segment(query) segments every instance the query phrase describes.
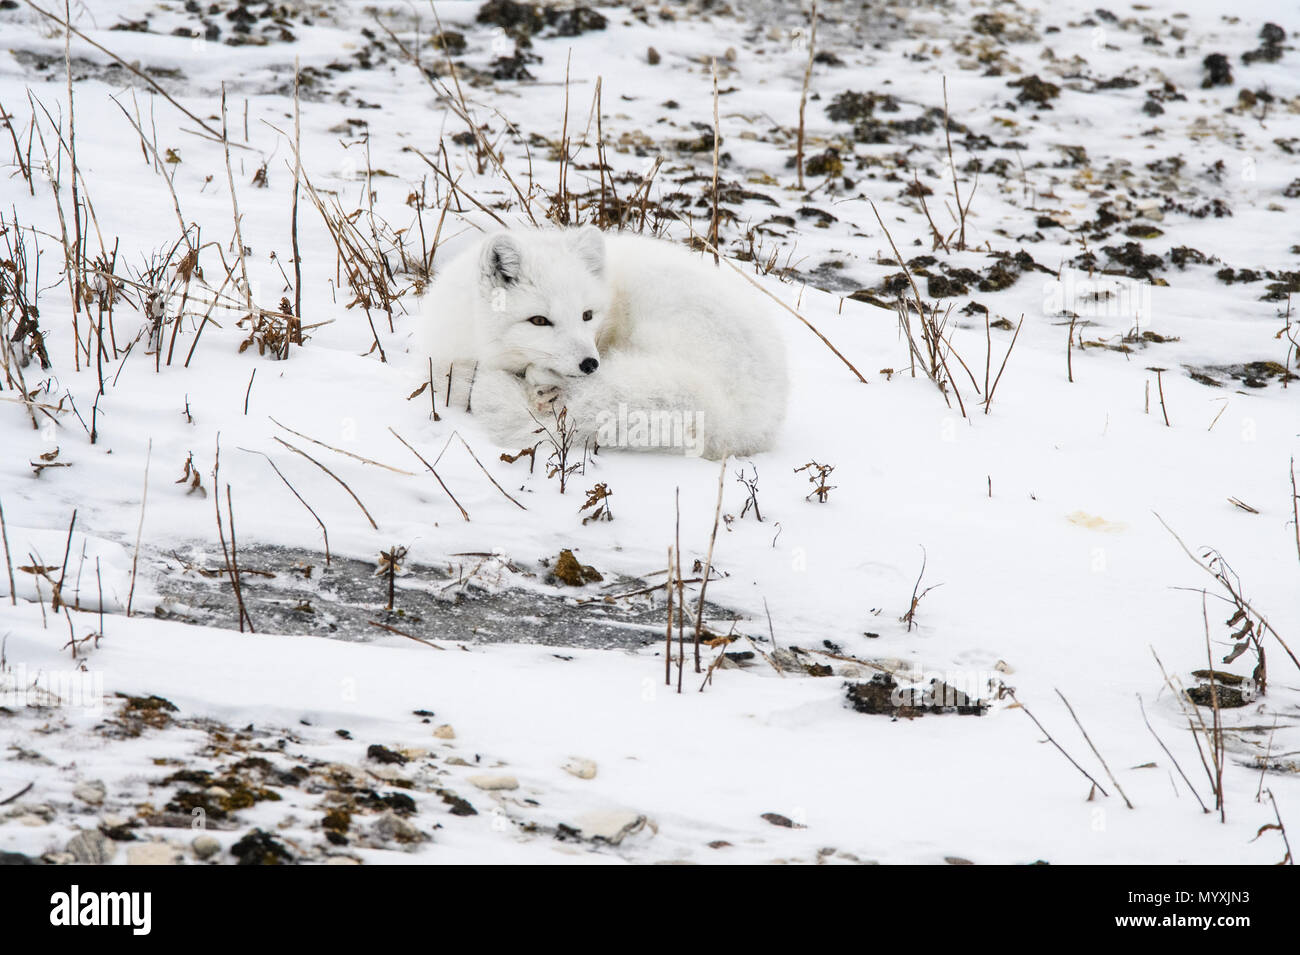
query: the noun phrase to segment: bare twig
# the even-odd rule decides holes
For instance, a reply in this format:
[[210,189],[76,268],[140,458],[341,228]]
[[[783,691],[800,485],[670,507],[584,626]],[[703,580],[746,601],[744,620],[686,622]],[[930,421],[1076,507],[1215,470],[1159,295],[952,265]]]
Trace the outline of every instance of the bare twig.
[[1122,789],[1102,756],[1090,738],[1070,703],[1064,696],[1059,689],[1054,690],[1062,700],[1085,740],[1103,767],[1107,775],[1123,799],[1126,805],[1131,811],[1134,807]]
[[378,525],[359,498],[345,482],[324,465],[300,449],[277,437],[272,438],[285,447],[309,460],[337,482],[352,498],[367,518],[373,529],[378,530]]
[[527,510],[527,508],[511,495],[505,491],[481,462],[468,443],[458,431],[454,431],[453,436],[459,439],[462,444],[483,473],[497,490],[504,496],[522,510]]
[[1156,512],[1152,512],[1161,524],[1174,538],[1187,556],[1198,566],[1220,583],[1228,592],[1233,600],[1250,613],[1260,620],[1261,626],[1269,631],[1283,648],[1294,664],[1300,670],[1300,661],[1282,638],[1263,615],[1256,610],[1222,572],[1217,572],[1210,566],[1195,556],[1183,541]]
[[[717,250],[719,223],[718,185],[720,146],[719,98],[716,58],[710,58],[713,94],[713,112],[714,124],[713,135],[712,210],[708,240],[714,248],[715,265],[720,255]],[[698,660],[696,670],[698,673]]]
[[1003,691],[1012,698],[1016,706],[1025,712],[1052,745],[1081,773],[1085,776],[1097,791],[1101,792],[1103,796],[1109,796],[1104,787],[1075,761],[1069,754],[1050,734],[1041,723],[1015,695],[1014,691],[1004,686]]
[[1283,840],[1286,851],[1284,858],[1280,864],[1291,865],[1295,863],[1288,836],[1273,794],[1271,788],[1265,791],[1269,797],[1277,822],[1263,827],[1258,832],[1256,838],[1266,830],[1275,829],[1279,832]]
[[1202,590],[1202,605],[1211,701],[1212,707],[1214,733],[1210,740],[1215,772],[1215,791],[1221,822],[1226,822],[1225,811],[1225,795],[1223,787],[1224,747],[1223,731],[1218,688],[1211,645],[1206,594]]
[[[797,179],[798,187],[801,191],[805,188],[804,175],[805,113],[808,94],[814,63],[816,34],[818,17],[817,2],[813,0],[810,15],[810,35],[808,47],[808,56],[804,73],[800,102],[795,163],[797,171]],[[715,99],[716,97],[716,71],[715,73]]]
[[446,648],[424,638],[418,637],[387,624],[380,622],[371,620],[366,622],[370,625],[386,631],[425,645],[438,650],[445,650]]
[[668,563],[668,570],[666,584],[667,616],[665,654],[665,685],[671,687],[672,646],[673,604],[673,548],[670,544],[667,551]]
[[302,308],[302,291],[301,260],[298,235],[298,215],[300,184],[302,170],[300,148],[300,69],[299,58],[295,56],[294,71],[294,182],[291,218],[291,237],[294,271],[294,322],[290,324],[290,333],[287,337],[285,348],[286,358],[290,344],[302,344],[301,328]]
[[152,439],[150,439],[147,447],[146,464],[142,493],[140,518],[137,531],[137,536],[132,563],[132,571],[127,604],[126,615],[130,618],[132,611],[132,605],[144,522],[147,499],[149,466],[151,458]]
[[2,502],[0,504],[0,539],[3,543],[9,586],[9,593],[11,600],[11,605],[16,606],[16,589],[12,563],[4,518]]
[[710,575],[712,558],[720,519],[728,456],[724,455],[721,464],[714,520],[705,562],[696,614],[694,642],[695,672],[700,673],[700,663],[699,650],[705,605],[705,595]]
[[463,519],[468,522],[470,518],[469,514],[456,498],[438,474],[433,466],[412,446],[389,426],[389,431],[421,461],[435,478],[449,498],[459,511]]
[[237,250],[237,259],[240,267],[246,305],[249,315],[253,314],[254,308],[245,255],[245,248],[242,237],[241,215],[239,211],[230,157],[229,143],[227,130],[226,93],[223,81],[221,96],[222,133],[221,135],[225,156],[225,162],[230,192]]
[[327,568],[331,562],[331,555],[328,538],[328,534],[326,526],[315,510],[310,506],[283,474],[269,455],[259,451],[249,451],[249,453],[256,453],[264,457],[285,485],[311,514],[321,528],[323,537],[326,563]]
[[[249,632],[255,632],[251,618],[248,614],[242,592],[242,582],[239,571],[237,559],[237,541],[231,488],[228,482],[226,486],[227,507],[230,535],[229,569],[237,604],[240,621],[240,629],[242,633],[246,622]],[[219,494],[217,504],[219,513]],[[214,474],[214,488],[216,478]]]
[[985,414],[988,414],[994,394],[1018,337],[1019,332],[1023,324],[1024,318],[1023,313],[1014,332],[1012,340],[1004,356],[998,372],[991,386],[988,387],[984,405]]
[[268,416],[269,420],[284,430],[292,434],[319,446],[359,461],[368,464],[399,474],[407,476],[414,476],[414,472],[403,470],[327,444],[286,426],[272,416]]
[[1204,812],[1209,813],[1210,809],[1206,806],[1174,756],[1155,731],[1145,711],[1140,694],[1136,694],[1145,724],[1162,749],[1170,758],[1178,772]]

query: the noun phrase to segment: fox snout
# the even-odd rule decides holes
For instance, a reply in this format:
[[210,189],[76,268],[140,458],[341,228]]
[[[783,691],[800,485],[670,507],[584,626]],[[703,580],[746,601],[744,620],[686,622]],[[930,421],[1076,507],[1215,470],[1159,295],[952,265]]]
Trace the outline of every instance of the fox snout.
[[598,359],[594,357],[588,357],[579,363],[579,368],[584,374],[589,375],[596,371],[599,365]]

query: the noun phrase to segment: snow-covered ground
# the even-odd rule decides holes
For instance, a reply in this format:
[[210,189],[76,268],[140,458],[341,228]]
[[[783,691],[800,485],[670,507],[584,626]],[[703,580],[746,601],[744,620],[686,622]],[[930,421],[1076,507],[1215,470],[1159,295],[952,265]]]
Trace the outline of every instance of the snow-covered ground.
[[[1300,449],[1300,396],[1289,295],[1300,290],[1300,86],[1293,6],[1264,1],[1233,17],[1206,0],[1157,0],[1108,12],[1090,2],[823,4],[808,87],[804,188],[792,164],[809,43],[796,5],[678,3],[543,15],[502,2],[209,4],[92,1],[74,5],[71,53],[80,216],[74,216],[64,30],[25,4],[0,3],[0,105],[14,131],[0,127],[0,260],[22,235],[49,368],[19,362],[32,337],[10,345],[0,391],[0,496],[16,595],[1,571],[0,852],[53,861],[692,862],[1275,863],[1286,852],[1272,822],[1300,823],[1300,671],[1300,563],[1290,462]],[[412,348],[428,253],[434,269],[494,215],[515,226],[554,212],[566,135],[568,216],[589,222],[607,188],[642,226],[639,186],[650,172],[645,225],[679,241],[707,229],[712,207],[714,61],[719,92],[721,245],[737,265],[831,340],[846,362],[786,311],[793,399],[776,449],[727,466],[706,625],[736,640],[701,650],[712,680],[694,670],[687,623],[686,672],[666,686],[661,630],[628,622],[623,646],[583,646],[580,623],[626,606],[663,609],[662,576],[679,504],[683,571],[700,577],[714,524],[718,461],[602,451],[561,489],[538,454],[509,464],[462,406],[448,407]],[[858,713],[847,690],[886,670],[904,685],[941,680],[988,704],[984,715]],[[912,366],[893,300],[911,298],[891,237],[928,304],[948,308],[945,393]],[[416,597],[459,613],[506,592],[575,621],[570,647],[530,642],[531,617],[492,618],[452,637],[440,612],[396,613]],[[1167,687],[1156,656],[1179,687],[1209,666],[1244,678],[1245,705],[1223,709],[1222,823],[1206,769],[1215,716]],[[387,256],[391,317],[376,292],[367,313],[306,186]],[[79,220],[89,265],[112,259],[123,288],[96,346],[101,296],[74,320],[61,236]],[[301,66],[300,313],[308,341],[275,361],[276,334],[293,302],[294,62]],[[407,548],[394,597],[338,598],[340,570],[324,567],[323,523],[331,555],[377,566],[382,552]],[[218,535],[218,510],[250,591],[286,578],[283,613],[249,612],[255,633],[241,633]],[[222,88],[250,294],[269,332],[250,345],[222,130]],[[1179,544],[1216,549],[1250,608],[1246,618]],[[564,548],[605,577],[575,590],[549,574]],[[943,123],[945,76],[965,234],[963,250]],[[587,488],[606,484],[614,520],[583,522]],[[810,497],[808,462],[833,466],[827,500]],[[162,284],[159,355],[142,298]],[[1231,81],[1202,88],[1214,53],[1226,55]],[[6,340],[18,330],[13,298],[0,301]],[[1268,666],[1263,694],[1253,684],[1261,646]],[[151,78],[172,102],[89,39]]]

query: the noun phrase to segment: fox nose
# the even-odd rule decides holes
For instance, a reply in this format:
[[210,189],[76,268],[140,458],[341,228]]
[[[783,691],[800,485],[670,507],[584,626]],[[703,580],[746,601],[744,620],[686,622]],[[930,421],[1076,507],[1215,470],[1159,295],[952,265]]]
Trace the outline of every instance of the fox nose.
[[589,375],[596,371],[599,365],[599,361],[593,357],[587,357],[579,365],[580,370],[585,374]]

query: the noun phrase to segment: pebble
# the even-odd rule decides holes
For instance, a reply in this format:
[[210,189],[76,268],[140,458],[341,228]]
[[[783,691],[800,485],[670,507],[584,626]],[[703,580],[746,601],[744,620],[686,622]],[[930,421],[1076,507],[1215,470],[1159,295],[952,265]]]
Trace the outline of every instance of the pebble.
[[595,778],[597,771],[597,763],[593,760],[575,757],[571,757],[562,767],[564,771],[580,779],[589,780]]
[[456,735],[453,727],[449,724],[442,724],[434,729],[433,734],[436,738],[447,740],[455,739]]
[[106,793],[105,784],[100,780],[90,780],[79,783],[73,790],[72,796],[92,806],[97,806],[103,803]]
[[127,863],[131,865],[176,865],[181,863],[183,857],[181,851],[166,842],[154,842],[127,847]]
[[469,777],[468,781],[479,789],[487,791],[496,791],[515,790],[520,786],[515,776],[503,775],[478,775]]
[[97,830],[83,830],[74,835],[65,846],[65,850],[72,855],[78,864],[89,865],[103,865],[111,861],[117,850],[117,845]]
[[374,824],[374,831],[381,839],[407,843],[412,843],[422,841],[427,837],[419,829],[390,810],[379,817]]
[[209,835],[201,835],[193,840],[191,846],[196,856],[200,859],[207,859],[213,856],[219,852],[221,848],[220,841]]
[[578,827],[585,837],[596,839],[600,839],[612,845],[618,845],[626,837],[642,830],[647,824],[647,817],[634,812],[622,810],[590,812],[579,818]]

